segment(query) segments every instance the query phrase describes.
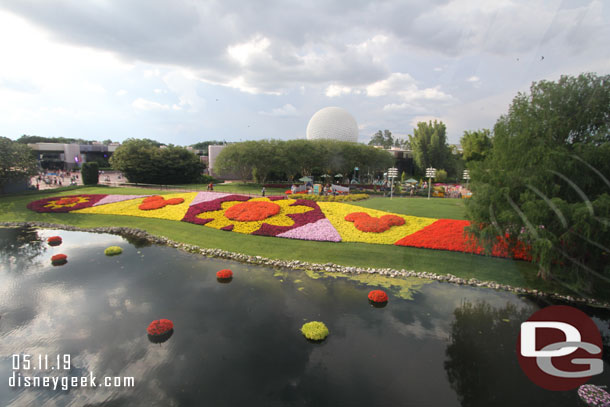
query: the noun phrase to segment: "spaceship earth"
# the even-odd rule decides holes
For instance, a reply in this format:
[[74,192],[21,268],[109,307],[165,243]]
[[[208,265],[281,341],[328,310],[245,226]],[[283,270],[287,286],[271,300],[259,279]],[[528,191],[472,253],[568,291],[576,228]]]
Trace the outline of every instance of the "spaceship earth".
[[352,115],[344,109],[337,107],[326,107],[316,112],[309,121],[306,132],[306,136],[308,140],[321,139],[330,139],[342,141],[358,142],[358,126],[356,121]]

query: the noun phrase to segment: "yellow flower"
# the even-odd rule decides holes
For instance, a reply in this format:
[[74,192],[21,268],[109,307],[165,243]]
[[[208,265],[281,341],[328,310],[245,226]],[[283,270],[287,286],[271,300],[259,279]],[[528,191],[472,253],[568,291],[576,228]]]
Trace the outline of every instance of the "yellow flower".
[[[326,217],[340,234],[343,242],[358,242],[382,244],[393,244],[397,241],[406,236],[416,232],[436,221],[438,219],[410,216],[391,213],[342,203],[330,202],[317,202]],[[398,216],[405,220],[405,224],[400,226],[393,226],[388,230],[382,233],[364,232],[357,229],[354,222],[346,221],[344,216],[356,212],[363,212],[368,214],[372,217],[379,217],[390,214]]]
[[155,218],[165,219],[179,221],[184,217],[189,207],[190,202],[196,197],[197,192],[191,193],[177,193],[161,195],[166,201],[172,198],[183,198],[185,202],[175,205],[167,205],[161,208],[153,210],[143,210],[139,208],[140,204],[147,198],[145,197],[86,208],[74,211],[74,213],[107,214]]
[[[256,198],[246,201],[231,201],[223,202],[220,210],[204,212],[195,216],[201,219],[214,219],[204,225],[216,229],[220,229],[233,226],[232,231],[245,234],[251,234],[260,228],[263,223],[275,226],[290,226],[294,225],[294,221],[286,215],[305,213],[313,210],[313,208],[301,205],[291,206],[297,200],[289,199],[285,199],[272,201],[267,198]],[[256,205],[257,202],[267,203],[265,205]],[[248,218],[252,220],[239,220]]]
[[56,209],[66,207],[73,207],[79,204],[89,202],[89,197],[77,196],[79,197],[70,197],[58,198],[54,200],[48,202],[43,206],[46,208]]

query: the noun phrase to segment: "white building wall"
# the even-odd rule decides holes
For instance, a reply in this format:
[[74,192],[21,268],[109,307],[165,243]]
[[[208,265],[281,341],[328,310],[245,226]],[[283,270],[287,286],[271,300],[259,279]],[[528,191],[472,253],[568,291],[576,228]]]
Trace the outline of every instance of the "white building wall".
[[209,173],[212,177],[217,175],[218,174],[214,173],[214,168],[216,160],[221,151],[227,146],[225,145],[209,145],[208,148],[208,165]]

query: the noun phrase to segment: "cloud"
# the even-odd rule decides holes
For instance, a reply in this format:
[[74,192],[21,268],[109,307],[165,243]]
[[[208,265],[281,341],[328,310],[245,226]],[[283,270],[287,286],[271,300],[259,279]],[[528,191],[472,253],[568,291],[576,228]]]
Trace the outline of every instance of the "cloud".
[[335,97],[340,96],[345,94],[349,94],[353,91],[350,87],[337,85],[329,85],[326,90],[324,94],[328,97]]
[[480,80],[481,79],[477,76],[472,76],[470,77],[465,81],[474,83],[476,82],[479,82]]
[[298,114],[297,110],[292,104],[287,104],[281,107],[273,109],[270,111],[259,111],[258,113],[265,116],[280,117],[286,117],[297,116]]
[[115,93],[117,94],[115,95],[119,96],[123,96],[127,94],[129,92],[125,91],[127,90],[121,89]]
[[171,106],[152,101],[142,98],[138,98],[131,103],[131,106],[139,110],[149,111],[152,110],[170,110]]
[[260,36],[256,36],[256,37],[246,42],[230,46],[227,48],[227,52],[231,58],[237,61],[240,65],[245,66],[254,57],[263,54],[270,44],[270,42],[268,38]]

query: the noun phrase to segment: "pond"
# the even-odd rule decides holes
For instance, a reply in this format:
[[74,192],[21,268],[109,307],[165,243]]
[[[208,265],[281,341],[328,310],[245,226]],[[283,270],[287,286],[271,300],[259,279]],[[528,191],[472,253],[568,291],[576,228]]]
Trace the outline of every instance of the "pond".
[[[418,279],[336,275],[260,267],[184,253],[172,248],[130,242],[121,236],[54,230],[0,228],[0,373],[3,383],[0,389],[0,406],[72,405],[161,406],[501,406],[534,405],[577,406],[577,392],[550,392],[533,385],[519,369],[515,349],[520,324],[541,306],[550,305],[492,289],[460,286]],[[9,377],[34,377],[68,378],[95,377],[97,387],[39,388],[9,386]],[[174,321],[175,332],[165,343],[150,343],[145,330],[150,322],[164,317]],[[331,332],[322,343],[309,343],[299,331],[304,322],[322,320]],[[391,297],[386,308],[371,307],[366,298],[369,290],[383,288]],[[609,335],[610,312],[584,308],[605,335]],[[216,271],[227,268],[233,270],[234,278],[228,285],[217,282]],[[591,379],[592,384],[610,383],[610,367],[606,359],[604,373]],[[50,257],[58,252],[68,255],[67,265],[51,266]],[[123,247],[122,255],[105,257],[104,248],[113,245]],[[59,234],[64,242],[58,247],[47,246],[46,238]],[[101,386],[105,377],[121,386]],[[23,361],[29,354],[32,360],[28,370]],[[12,369],[16,357],[20,360],[19,369]]]

